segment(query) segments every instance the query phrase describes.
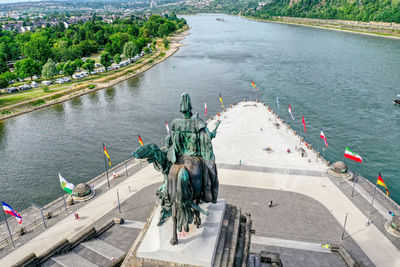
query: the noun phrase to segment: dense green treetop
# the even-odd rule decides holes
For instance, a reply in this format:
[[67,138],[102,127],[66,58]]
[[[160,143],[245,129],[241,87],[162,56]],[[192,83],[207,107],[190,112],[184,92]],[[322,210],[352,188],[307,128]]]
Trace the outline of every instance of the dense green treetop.
[[[339,19],[344,20],[371,21],[395,22],[400,23],[400,1],[396,0],[360,0],[356,1],[344,0],[301,0],[297,1],[283,0],[273,0],[271,3],[267,4],[261,9],[255,11],[254,14],[257,16],[269,15],[274,16],[281,16],[302,17],[326,19]],[[250,14],[254,12],[246,12]]]
[[54,76],[58,74],[57,67],[56,69],[56,64],[52,59],[48,59],[47,63],[43,65],[42,70],[42,76],[47,79],[50,79],[54,77]]
[[111,63],[112,58],[110,54],[107,52],[103,52],[100,57],[100,63],[104,66],[106,71],[107,71],[109,66],[111,66],[112,62]]
[[[107,23],[93,17],[92,21],[70,25],[67,29],[63,23],[50,27],[39,28],[34,32],[29,32],[19,33],[10,31],[0,30],[0,74],[9,70],[6,63],[8,61],[20,61],[30,58],[22,63],[14,63],[19,66],[17,75],[21,78],[28,77],[41,72],[43,66],[50,58],[56,63],[71,61],[68,65],[70,70],[73,62],[76,67],[81,67],[85,63],[74,60],[86,57],[104,50],[108,53],[111,60],[117,54],[123,54],[126,43],[130,43],[127,57],[132,57],[143,49],[153,38],[164,37],[172,33],[177,29],[183,27],[187,22],[183,19],[179,19],[174,15],[168,17],[164,17],[157,15],[153,15],[146,19],[133,16],[128,19],[116,19],[111,23]],[[56,67],[59,70],[64,70],[65,64]],[[27,63],[29,63],[29,69]]]
[[16,62],[14,66],[15,68],[15,72],[18,77],[23,78],[30,77],[32,81],[32,76],[39,73],[40,71],[40,67],[37,61],[33,60],[34,59],[27,57],[29,58],[26,58]]

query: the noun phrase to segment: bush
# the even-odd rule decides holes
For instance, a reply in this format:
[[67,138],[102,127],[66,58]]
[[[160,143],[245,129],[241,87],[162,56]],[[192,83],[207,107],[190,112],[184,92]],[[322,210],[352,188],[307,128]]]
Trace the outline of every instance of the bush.
[[48,86],[45,86],[42,88],[43,92],[49,92],[50,91]]
[[0,114],[5,115],[11,114],[11,112],[7,110],[3,110],[5,111],[1,111],[3,112]]
[[55,99],[59,98],[63,96],[63,94],[59,93],[61,94],[58,94],[54,95],[50,98],[54,100]]
[[38,99],[40,100],[35,101],[31,104],[33,104],[33,106],[38,106],[42,105],[46,103],[43,99]]
[[148,64],[150,64],[154,62],[152,58],[151,60],[148,61]]
[[166,38],[164,38],[162,42],[163,42],[165,48],[168,48],[170,41]]
[[91,84],[87,87],[90,89],[94,89],[96,86],[97,85]]

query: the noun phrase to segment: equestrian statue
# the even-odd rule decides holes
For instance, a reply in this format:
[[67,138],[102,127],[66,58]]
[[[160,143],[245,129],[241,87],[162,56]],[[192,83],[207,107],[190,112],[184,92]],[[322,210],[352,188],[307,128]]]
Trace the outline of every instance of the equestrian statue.
[[173,246],[178,243],[178,238],[177,233],[182,231],[189,232],[189,224],[194,223],[198,229],[201,224],[200,213],[207,215],[209,214],[199,206],[200,203],[217,202],[219,183],[213,150],[211,141],[216,135],[216,131],[220,123],[219,121],[214,131],[210,132],[207,127],[207,123],[192,113],[192,107],[189,94],[183,93],[181,97],[180,111],[184,117],[173,120],[171,126],[171,134],[166,136],[165,141],[165,147],[161,148],[154,144],[146,144],[140,147],[133,152],[134,157],[140,159],[147,159],[148,163],[153,163],[154,168],[163,173],[164,177],[163,183],[158,189],[156,194],[161,203],[161,211],[158,226],[161,226],[167,218],[172,216],[173,228],[172,238],[170,242]]

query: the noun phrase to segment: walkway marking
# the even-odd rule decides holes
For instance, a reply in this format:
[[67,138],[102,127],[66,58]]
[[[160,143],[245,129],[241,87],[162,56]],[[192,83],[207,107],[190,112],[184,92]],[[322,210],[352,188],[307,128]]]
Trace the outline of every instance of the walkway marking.
[[81,245],[82,245],[88,249],[93,251],[107,259],[111,260],[113,256],[116,260],[117,259],[125,254],[125,252],[118,248],[102,240],[98,239],[93,240],[81,243]]
[[137,229],[143,229],[146,223],[144,222],[128,220],[124,220],[124,223],[119,226],[125,227]]
[[99,266],[87,260],[81,256],[73,252],[70,252],[70,253],[63,255],[55,257],[52,257],[51,259],[62,266],[67,267],[72,267],[70,266],[79,267],[97,267]]
[[327,253],[332,253],[330,249],[322,247],[322,244],[306,242],[290,240],[281,239],[264,237],[260,236],[253,235],[251,238],[251,243],[253,244],[270,246],[296,249],[312,251]]
[[317,171],[304,169],[282,168],[269,167],[256,165],[241,164],[243,165],[229,163],[217,162],[217,168],[224,169],[241,170],[257,172],[263,172],[274,173],[292,175],[302,175],[320,177],[326,177],[327,173],[323,171]]

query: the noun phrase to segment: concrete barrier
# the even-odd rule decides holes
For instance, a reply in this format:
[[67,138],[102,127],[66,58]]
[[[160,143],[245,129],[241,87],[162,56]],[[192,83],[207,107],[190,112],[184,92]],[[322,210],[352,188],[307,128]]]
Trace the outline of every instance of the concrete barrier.
[[40,255],[36,256],[38,257],[38,262],[41,263],[42,263],[51,257],[55,255],[56,255],[67,252],[70,248],[70,244],[66,238],[65,238],[61,240],[52,247],[50,248]]
[[12,267],[22,267],[20,266],[27,267],[35,267],[39,265],[38,263],[38,259],[35,254],[36,253],[32,253],[22,258],[11,266]]

